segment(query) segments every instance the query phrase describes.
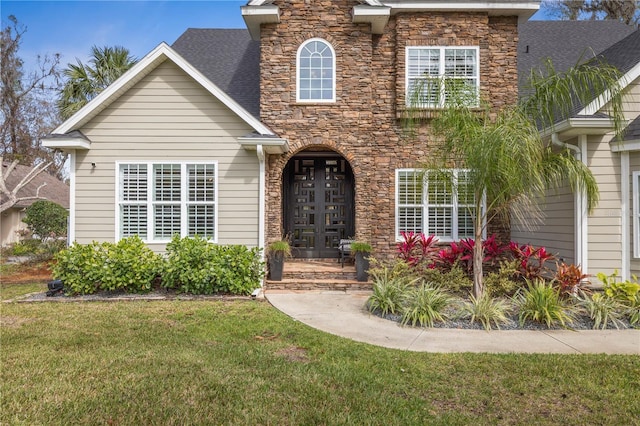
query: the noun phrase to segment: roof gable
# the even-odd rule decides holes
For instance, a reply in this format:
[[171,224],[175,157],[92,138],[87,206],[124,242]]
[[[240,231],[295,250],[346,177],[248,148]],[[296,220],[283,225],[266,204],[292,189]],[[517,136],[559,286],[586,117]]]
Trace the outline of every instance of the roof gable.
[[172,48],[219,88],[237,102],[257,119],[260,119],[260,42],[252,40],[247,29],[199,29],[189,28],[173,43]]
[[52,132],[56,134],[64,134],[80,128],[126,92],[164,61],[170,60],[195,80],[205,89],[223,103],[257,132],[264,135],[273,135],[272,131],[263,124],[254,116],[212,82],[196,68],[165,43],[161,43],[140,61],[81,109]]

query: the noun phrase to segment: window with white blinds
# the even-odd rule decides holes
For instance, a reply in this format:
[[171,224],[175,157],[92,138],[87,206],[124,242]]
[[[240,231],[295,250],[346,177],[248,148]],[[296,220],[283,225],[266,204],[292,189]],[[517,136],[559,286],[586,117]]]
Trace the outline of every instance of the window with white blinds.
[[456,100],[464,102],[476,107],[479,102],[479,49],[475,47],[413,47],[406,47],[406,105],[411,107],[428,108],[442,108],[455,96]]
[[412,232],[433,235],[444,241],[451,241],[474,237],[475,196],[469,185],[469,173],[465,170],[450,170],[450,177],[446,178],[441,174],[437,174],[414,169],[398,169],[396,173],[396,237],[400,237],[401,232]]
[[118,238],[136,235],[149,242],[167,241],[177,234],[183,237],[198,235],[215,241],[217,228],[217,163],[120,163],[118,167],[119,183],[118,189],[119,229]]

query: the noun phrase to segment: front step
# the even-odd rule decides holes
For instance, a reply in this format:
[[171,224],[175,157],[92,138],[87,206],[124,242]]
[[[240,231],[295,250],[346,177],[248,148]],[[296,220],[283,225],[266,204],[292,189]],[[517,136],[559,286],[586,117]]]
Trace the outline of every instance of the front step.
[[266,289],[271,290],[335,290],[339,291],[354,290],[368,290],[372,289],[372,284],[370,281],[366,282],[360,282],[356,280],[356,273],[355,266],[351,263],[345,263],[343,268],[337,259],[290,259],[285,262],[283,272],[283,277],[282,281],[278,281],[266,280]]

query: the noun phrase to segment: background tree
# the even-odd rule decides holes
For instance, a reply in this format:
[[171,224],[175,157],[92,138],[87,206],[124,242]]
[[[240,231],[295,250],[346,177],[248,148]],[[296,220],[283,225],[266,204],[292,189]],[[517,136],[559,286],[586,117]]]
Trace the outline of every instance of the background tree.
[[10,162],[17,159],[22,165],[32,166],[43,163],[52,163],[47,171],[61,178],[65,156],[41,146],[41,138],[51,132],[60,122],[54,99],[59,83],[59,55],[38,57],[37,70],[27,73],[23,68],[24,62],[18,55],[22,37],[26,30],[13,15],[8,17],[9,23],[3,27],[0,37],[0,116],[2,123],[0,130],[1,149],[0,156]]
[[628,25],[637,25],[640,21],[640,1],[632,0],[545,0],[542,4],[542,9],[547,11],[549,15],[555,18],[565,20],[594,19],[602,19],[619,20]]
[[54,202],[47,200],[40,200],[35,202],[26,208],[24,222],[28,225],[28,229],[35,235],[39,237],[42,242],[49,238],[58,238],[66,235],[67,231],[67,222],[68,212],[65,208]]
[[497,215],[527,217],[541,213],[537,202],[544,198],[547,191],[568,184],[572,190],[585,194],[589,211],[595,207],[599,196],[597,184],[590,170],[567,149],[555,149],[542,139],[540,129],[553,129],[555,123],[568,117],[576,104],[586,105],[593,97],[593,93],[611,92],[612,99],[608,113],[615,118],[617,135],[621,133],[623,120],[621,87],[618,82],[620,76],[616,68],[592,61],[560,73],[556,72],[550,64],[543,71],[533,71],[530,80],[529,97],[515,106],[494,110],[486,106],[480,113],[475,106],[476,101],[469,102],[470,90],[464,88],[447,94],[445,106],[431,123],[440,142],[424,166],[429,178],[433,176],[454,189],[457,184],[452,169],[467,169],[468,177],[458,191],[458,195],[474,205],[472,214],[474,219],[473,290],[474,297],[481,298],[483,293],[483,267],[484,249],[481,243],[486,225]]
[[129,50],[120,46],[99,48],[93,45],[91,58],[86,66],[79,59],[76,64],[69,63],[63,73],[67,80],[61,91],[58,106],[62,118],[67,119],[95,97],[136,63],[137,59],[130,55]]

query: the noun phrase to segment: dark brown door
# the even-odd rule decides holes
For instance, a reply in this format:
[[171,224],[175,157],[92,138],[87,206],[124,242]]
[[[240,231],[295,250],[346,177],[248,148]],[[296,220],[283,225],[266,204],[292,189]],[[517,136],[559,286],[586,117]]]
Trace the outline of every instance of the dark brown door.
[[347,161],[341,157],[311,157],[301,156],[292,158],[285,170],[284,177],[285,187],[284,206],[285,229],[292,242],[294,257],[309,258],[329,258],[338,256],[337,248],[340,239],[350,238],[354,233],[353,174]]

